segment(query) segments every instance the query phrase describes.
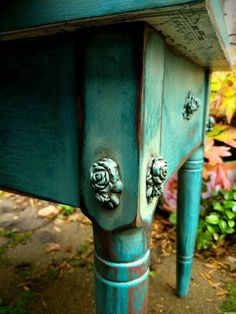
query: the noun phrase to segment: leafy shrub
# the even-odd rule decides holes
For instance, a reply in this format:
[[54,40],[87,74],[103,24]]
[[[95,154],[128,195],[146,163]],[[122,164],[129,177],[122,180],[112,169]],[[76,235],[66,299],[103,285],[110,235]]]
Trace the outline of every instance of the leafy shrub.
[[197,245],[198,250],[206,249],[210,248],[218,242],[223,239],[228,235],[236,233],[236,184],[234,184],[232,191],[229,191],[222,189],[218,191],[212,191],[211,197],[204,200],[202,200],[203,210],[200,215],[200,219],[198,228]]
[[[229,235],[236,233],[236,182],[233,186],[232,192],[222,189],[218,191],[212,191],[212,192],[210,197],[202,200],[202,207],[203,209],[200,214],[197,237],[197,241],[196,246],[198,250],[204,250],[209,249],[215,246],[222,240]],[[176,214],[175,212],[170,215],[169,220],[172,224],[176,224]]]

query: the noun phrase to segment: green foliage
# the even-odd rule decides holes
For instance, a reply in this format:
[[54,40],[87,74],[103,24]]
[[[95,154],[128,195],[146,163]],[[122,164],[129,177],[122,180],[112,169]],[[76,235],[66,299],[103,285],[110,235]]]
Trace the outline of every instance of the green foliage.
[[232,313],[236,312],[236,283],[231,283],[227,285],[228,295],[224,303],[222,304],[221,309],[221,313]]
[[0,236],[2,236],[10,239],[11,240],[10,247],[14,247],[18,245],[19,244],[23,243],[31,236],[31,232],[21,232],[16,229],[9,230],[1,229],[0,232]]
[[197,249],[202,250],[209,249],[227,236],[236,232],[236,184],[234,184],[232,191],[221,190],[217,192],[215,191],[211,197],[202,201],[203,208],[205,209],[201,212],[199,225],[198,229],[197,244]]
[[[202,207],[205,209],[201,212],[199,221],[197,237],[197,243],[196,245],[198,250],[203,250],[210,249],[222,240],[227,236],[236,233],[236,182],[233,187],[232,191],[228,191],[223,189],[218,191],[213,192],[210,198],[202,200]],[[176,213],[170,213],[169,220],[172,224],[176,224]]]
[[62,213],[64,216],[68,216],[73,214],[75,212],[75,208],[71,206],[62,204],[57,205],[62,209]]
[[154,271],[149,270],[149,276],[153,278],[155,278],[155,274],[156,275]]
[[174,226],[177,222],[177,217],[176,212],[172,212],[169,217],[169,222],[173,224]]
[[6,305],[1,299],[0,302],[0,314],[27,314],[29,313],[27,307],[28,309],[29,304],[33,298],[33,293],[31,292],[25,292],[25,291],[20,293],[17,299],[14,303],[13,305]]

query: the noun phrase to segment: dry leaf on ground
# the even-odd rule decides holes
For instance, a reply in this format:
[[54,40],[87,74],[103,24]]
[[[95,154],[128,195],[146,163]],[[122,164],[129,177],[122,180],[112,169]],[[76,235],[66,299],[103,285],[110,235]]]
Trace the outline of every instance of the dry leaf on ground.
[[46,250],[48,253],[61,250],[61,245],[57,243],[48,243],[46,249]]
[[54,218],[60,213],[61,209],[58,207],[51,205],[48,206],[43,208],[42,208],[38,211],[38,215],[39,217],[51,219]]

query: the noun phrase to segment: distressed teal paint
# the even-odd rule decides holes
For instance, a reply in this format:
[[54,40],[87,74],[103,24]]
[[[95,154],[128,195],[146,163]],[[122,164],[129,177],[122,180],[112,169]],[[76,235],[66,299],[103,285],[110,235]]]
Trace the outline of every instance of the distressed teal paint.
[[100,16],[106,17],[110,15],[121,14],[129,12],[161,8],[174,5],[201,2],[203,1],[189,0],[146,0],[148,1],[140,0],[97,0],[99,1],[91,0],[90,1],[84,0],[43,0],[45,1],[37,0],[32,1],[26,0],[16,0],[10,3],[6,2],[0,4],[0,32],[3,32],[29,28],[46,24],[61,23],[72,20],[79,20],[91,18],[102,17]]
[[132,262],[112,262],[105,260],[100,257],[95,253],[95,269],[99,270],[99,272],[103,278],[111,281],[124,282],[131,281],[136,279],[140,277],[140,273],[144,268],[146,273],[149,267],[149,261],[150,251],[148,250],[146,254],[138,260],[136,260]]
[[[205,70],[200,67],[177,55],[165,46],[163,39],[152,29],[141,23],[125,27],[119,26],[87,31],[85,38],[81,39],[84,47],[79,47],[83,53],[79,56],[83,74],[82,102],[84,106],[81,115],[84,120],[82,150],[83,157],[81,166],[82,176],[82,210],[94,221],[96,306],[98,313],[140,313],[145,313],[147,282],[143,277],[147,270],[148,264],[148,237],[150,225],[157,200],[156,197],[149,205],[146,198],[146,173],[151,160],[162,152],[163,157],[169,161],[169,167],[174,171],[182,160],[195,148],[203,142],[202,130],[205,111],[204,107],[206,94],[205,82]],[[96,202],[89,178],[89,169],[92,164],[102,158],[112,158],[118,165],[123,187],[119,206],[112,211],[101,207]],[[199,109],[192,117],[190,121],[184,120],[182,113],[185,101],[190,89],[202,102]],[[141,296],[137,299],[142,300],[134,310],[135,296],[137,288]],[[132,305],[132,311],[128,310],[129,301]]]
[[26,40],[0,44],[0,141],[2,149],[0,151],[0,187],[36,196],[41,198],[48,199],[77,206],[79,205],[78,129],[76,101],[74,47],[73,38],[61,36],[41,39]]
[[178,175],[178,199],[177,222],[177,295],[181,297],[187,296],[191,273],[191,268],[195,244],[200,206],[201,189],[202,181],[203,150],[203,147],[199,147],[184,164],[180,169]]
[[[85,33],[81,42],[83,42],[83,53],[80,58],[84,73],[83,82],[83,117],[84,121],[83,128],[82,159],[82,179],[83,210],[104,229],[111,230],[122,226],[131,224],[135,220],[138,197],[138,151],[136,117],[137,106],[139,99],[139,87],[141,55],[140,50],[139,41],[142,40],[141,34],[142,24],[138,24],[125,29],[122,27],[116,27],[104,28]],[[89,176],[89,170],[93,163],[102,158],[111,158],[118,166],[121,180],[124,184],[119,206],[112,211],[100,206],[94,196]]]
[[[203,142],[202,133],[205,110],[206,82],[205,77],[205,70],[201,67],[192,63],[183,57],[177,55],[170,50],[167,50],[166,58],[164,92],[163,105],[162,131],[161,144],[161,155],[167,160],[168,168],[168,177],[170,177],[176,170],[181,160],[189,154],[195,148]],[[200,106],[198,110],[192,115],[190,120],[185,120],[182,114],[185,102],[190,91],[192,93],[199,98]]]
[[122,231],[110,232],[106,232],[94,225],[95,249],[95,284],[96,306],[96,313],[108,314],[113,313],[119,314],[130,313],[141,314],[146,313],[147,309],[148,284],[149,264],[149,257],[150,253],[147,247],[147,236],[146,231],[142,228],[135,228]]
[[[203,144],[203,132],[205,128],[205,107],[208,72],[172,51],[165,43],[165,39],[145,23],[140,23],[85,29],[74,33],[73,37],[63,35],[42,39],[18,41],[0,46],[0,102],[0,139],[4,149],[0,154],[0,183],[4,187],[69,204],[79,205],[79,197],[83,212],[93,220],[95,249],[95,288],[97,312],[103,314],[118,313],[147,314],[150,227],[157,200],[157,196],[148,204],[146,196],[146,174],[153,157],[162,155],[168,161],[169,177],[190,153]],[[76,25],[94,25],[101,16],[100,23],[111,23],[121,17],[127,21],[140,15],[144,19],[153,14],[154,24],[158,22],[157,11],[166,6],[185,4],[198,4],[201,12],[206,15],[202,25],[215,36],[221,32],[221,27],[216,33],[209,20],[205,5],[210,5],[210,17],[220,14],[219,7],[215,9],[212,1],[151,0],[85,1],[38,0],[30,1],[23,0],[2,4],[0,12],[0,32],[15,31],[15,36],[23,36],[22,28],[45,26],[45,33],[56,23],[62,24],[67,21],[74,21]],[[180,170],[180,188],[178,200],[178,255],[177,294],[184,297],[187,293],[197,224],[201,182],[202,146],[192,156]],[[111,158],[116,163],[123,186],[119,205],[111,210],[97,202],[91,182],[89,168],[103,158]],[[183,119],[182,113],[185,100],[190,91],[199,97],[201,105],[188,122]],[[222,59],[221,49],[217,45],[216,53]],[[58,25],[54,32],[63,30],[63,25]],[[40,35],[37,31],[26,36]],[[201,49],[200,39],[196,44]],[[203,52],[204,58],[210,57]]]
[[[148,278],[148,270],[143,276],[139,278],[132,281],[119,283],[115,283],[104,279],[95,272],[95,288],[96,310],[96,314],[109,314],[114,313],[119,314],[130,313],[141,314],[146,313],[147,309]],[[104,296],[106,296],[106,300],[104,303]]]
[[165,63],[165,48],[164,39],[153,29],[149,27],[146,27],[144,35],[143,60],[142,92],[142,104],[140,114],[140,132],[141,144],[140,148],[139,183],[140,184],[138,202],[139,200],[138,213],[138,221],[141,225],[143,223],[150,225],[152,220],[152,216],[156,208],[157,198],[155,198],[149,205],[146,195],[147,187],[146,178],[147,172],[153,157],[160,155],[161,121],[162,112],[163,94]]
[[123,230],[109,231],[104,230],[99,228],[95,223],[93,227],[94,231],[94,240],[95,250],[97,255],[107,260],[112,261],[119,263],[127,263],[130,261],[134,261],[145,255],[148,250],[149,246],[148,239],[148,231],[143,228],[131,227]]
[[223,1],[207,0],[206,1],[206,6],[211,19],[211,21],[218,35],[218,38],[224,51],[225,56],[228,61],[230,67],[232,67],[233,63],[233,59],[232,48],[230,44],[230,41],[226,27],[226,24],[224,19],[228,17],[227,16],[223,14]]

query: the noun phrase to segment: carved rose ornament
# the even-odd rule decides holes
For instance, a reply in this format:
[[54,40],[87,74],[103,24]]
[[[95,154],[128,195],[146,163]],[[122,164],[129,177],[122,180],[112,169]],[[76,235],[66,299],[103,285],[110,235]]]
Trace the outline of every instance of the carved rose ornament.
[[104,158],[93,164],[90,170],[90,178],[93,188],[95,192],[95,196],[98,201],[102,207],[104,207],[112,209],[118,206],[120,202],[120,195],[123,189],[123,185],[121,181],[117,164],[113,160],[109,158]]

